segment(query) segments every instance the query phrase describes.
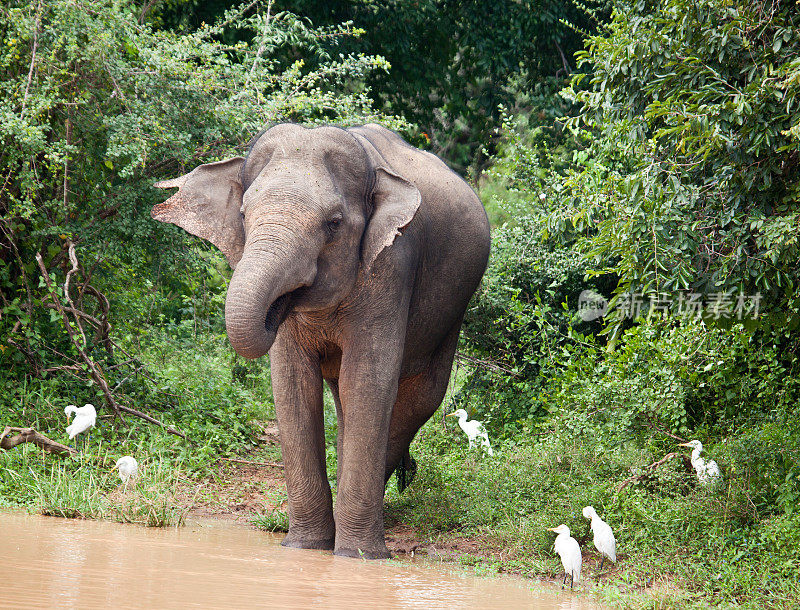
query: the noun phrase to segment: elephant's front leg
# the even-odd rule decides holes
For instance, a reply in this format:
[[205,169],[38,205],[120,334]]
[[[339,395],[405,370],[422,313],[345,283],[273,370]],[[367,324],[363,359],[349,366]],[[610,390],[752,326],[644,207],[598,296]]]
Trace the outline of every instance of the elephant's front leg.
[[384,540],[383,508],[385,467],[391,414],[397,393],[400,362],[402,352],[401,339],[395,342],[382,337],[372,340],[360,341],[350,349],[344,350],[339,382],[339,393],[345,426],[340,461],[340,479],[337,486],[335,555],[374,559],[391,557]]
[[281,442],[288,496],[289,531],[282,544],[289,547],[333,550],[335,537],[331,491],[326,472],[322,387],[322,378],[318,359],[294,343],[288,333],[279,332],[270,354],[273,390]]

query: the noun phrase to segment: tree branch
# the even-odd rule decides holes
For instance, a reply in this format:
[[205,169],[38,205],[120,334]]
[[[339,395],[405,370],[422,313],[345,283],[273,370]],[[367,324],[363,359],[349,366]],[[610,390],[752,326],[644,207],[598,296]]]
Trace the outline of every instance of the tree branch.
[[[266,38],[264,37],[258,49],[244,86],[244,90],[247,90],[251,79],[265,49],[266,43]],[[273,0],[269,0],[268,2],[266,18],[264,26],[264,36],[265,36],[271,17],[271,11]]]
[[100,368],[88,355],[80,345],[75,335],[71,325],[70,320],[59,299],[48,272],[44,264],[41,254],[37,252],[35,256],[37,262],[52,298],[57,307],[70,340],[78,352],[88,368],[91,376],[101,389],[109,406],[113,409],[115,416],[125,423],[120,412],[120,406],[113,395],[103,374]]
[[263,462],[244,460],[243,459],[229,458],[223,457],[219,459],[236,463],[255,465],[262,466],[266,466],[280,468],[284,468],[286,467],[282,464],[274,462]]
[[[78,452],[72,448],[52,440],[31,428],[20,428],[7,426],[0,435],[0,449],[8,450],[22,444],[30,442],[48,452],[60,455],[74,455]],[[18,432],[16,436],[7,436],[12,432]]]
[[675,457],[685,457],[682,453],[676,452],[669,453],[659,460],[644,468],[643,472],[639,474],[631,476],[620,483],[617,487],[616,492],[620,492],[625,487],[629,484],[647,477],[653,470],[667,461]]
[[169,433],[180,437],[186,440],[188,440],[185,434],[142,412],[124,405],[118,405],[118,408],[122,411],[129,413],[154,424],[161,426]]
[[40,1],[37,6],[37,13],[34,27],[33,36],[32,56],[21,108],[20,117],[24,116],[25,109],[34,70],[38,43],[38,31],[40,26],[41,14],[41,0]]

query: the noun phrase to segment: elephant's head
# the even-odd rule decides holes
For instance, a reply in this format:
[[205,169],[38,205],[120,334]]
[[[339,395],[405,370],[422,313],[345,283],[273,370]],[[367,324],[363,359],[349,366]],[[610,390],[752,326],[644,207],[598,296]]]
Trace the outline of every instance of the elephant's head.
[[378,152],[362,137],[334,127],[311,129],[285,123],[265,131],[254,141],[247,156],[200,166],[182,177],[157,183],[160,188],[179,187],[179,191],[151,211],[154,219],[172,223],[218,246],[234,269],[226,300],[225,314],[228,337],[236,352],[247,358],[259,358],[271,348],[278,328],[290,311],[327,311],[335,309],[352,290],[360,274],[368,273],[380,251],[392,244],[399,231],[410,223],[420,204],[420,194],[416,187],[390,170]]

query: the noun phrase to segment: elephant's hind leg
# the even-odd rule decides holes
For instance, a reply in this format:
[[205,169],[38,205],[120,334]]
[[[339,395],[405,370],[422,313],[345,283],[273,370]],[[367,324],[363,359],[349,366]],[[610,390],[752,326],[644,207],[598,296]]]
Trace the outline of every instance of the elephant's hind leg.
[[[419,428],[436,412],[446,394],[461,325],[460,319],[432,356],[428,368],[421,373],[400,380],[396,399],[391,418],[385,477],[386,482],[404,457],[410,458],[409,447]],[[412,481],[407,479],[406,486]]]

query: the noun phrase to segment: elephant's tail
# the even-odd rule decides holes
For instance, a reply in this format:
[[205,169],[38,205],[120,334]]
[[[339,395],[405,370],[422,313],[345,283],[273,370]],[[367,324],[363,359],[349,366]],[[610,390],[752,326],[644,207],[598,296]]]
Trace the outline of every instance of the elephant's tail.
[[398,492],[402,494],[407,487],[412,483],[417,471],[417,463],[407,450],[405,454],[401,459],[395,470]]

